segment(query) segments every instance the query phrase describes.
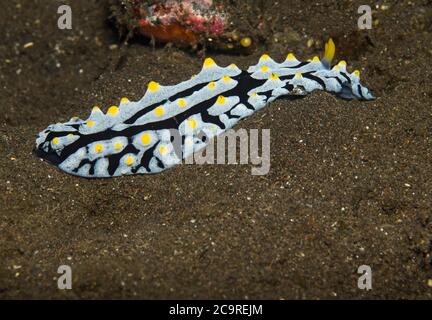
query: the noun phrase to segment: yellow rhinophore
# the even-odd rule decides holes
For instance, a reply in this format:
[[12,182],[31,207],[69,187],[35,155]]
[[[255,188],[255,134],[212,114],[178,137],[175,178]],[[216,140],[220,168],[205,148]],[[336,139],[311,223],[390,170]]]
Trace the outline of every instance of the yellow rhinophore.
[[328,65],[331,65],[331,63],[335,55],[336,49],[335,45],[332,39],[331,37],[325,45],[325,50],[324,57],[323,59],[327,61]]

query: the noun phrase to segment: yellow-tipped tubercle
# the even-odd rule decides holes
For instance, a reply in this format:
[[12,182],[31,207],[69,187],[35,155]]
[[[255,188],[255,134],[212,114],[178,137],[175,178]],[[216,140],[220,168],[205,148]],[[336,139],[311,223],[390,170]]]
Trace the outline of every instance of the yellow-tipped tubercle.
[[112,106],[108,109],[107,114],[111,116],[116,116],[118,114],[119,110],[120,109],[116,106]]
[[221,97],[220,95],[217,99],[217,103],[221,105],[225,104],[226,99],[225,97],[221,95]]
[[152,81],[148,84],[148,90],[151,91],[156,91],[158,90],[160,85],[156,82]]
[[208,59],[205,59],[204,63],[204,67],[211,67],[216,65],[215,61],[211,58],[206,58]]
[[290,53],[288,54],[286,59],[289,60],[295,60],[296,58],[294,54],[292,53]]

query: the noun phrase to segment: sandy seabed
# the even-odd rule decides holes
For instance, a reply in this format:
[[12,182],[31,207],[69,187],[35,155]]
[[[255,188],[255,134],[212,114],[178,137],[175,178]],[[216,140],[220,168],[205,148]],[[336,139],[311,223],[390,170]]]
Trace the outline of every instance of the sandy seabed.
[[[68,31],[57,29],[57,1],[1,1],[0,21],[0,156],[0,298],[247,298],[251,299],[330,298],[430,298],[432,294],[432,196],[432,146],[431,71],[432,15],[430,1],[393,1],[375,10],[373,30],[358,32],[357,27],[357,8],[363,1],[280,1],[276,4],[269,1],[262,16],[272,24],[267,43],[248,56],[208,53],[221,65],[235,63],[243,68],[255,63],[264,51],[279,61],[291,51],[304,60],[322,52],[307,40],[334,38],[339,49],[337,58],[347,60],[351,70],[361,69],[363,81],[379,99],[373,102],[343,101],[325,93],[315,93],[296,101],[279,100],[236,126],[247,129],[271,129],[271,170],[266,176],[252,176],[249,166],[181,166],[159,175],[126,177],[102,180],[85,180],[67,175],[35,157],[32,152],[36,134],[51,123],[67,120],[73,115],[85,117],[93,105],[109,106],[116,103],[123,95],[135,100],[142,96],[148,81],[155,80],[163,84],[176,84],[201,70],[202,58],[193,53],[175,48],[152,48],[138,40],[124,46],[106,20],[109,12],[106,1],[86,0],[63,1],[73,7],[73,29]],[[71,265],[73,272],[73,289],[64,291],[57,289],[57,267],[64,264]],[[359,290],[357,268],[362,265],[372,266],[373,291]]]

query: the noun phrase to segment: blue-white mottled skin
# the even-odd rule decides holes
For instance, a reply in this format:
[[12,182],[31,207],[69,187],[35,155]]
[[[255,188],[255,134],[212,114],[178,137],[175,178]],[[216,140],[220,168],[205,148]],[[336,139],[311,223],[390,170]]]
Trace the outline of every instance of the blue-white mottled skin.
[[[347,99],[370,100],[374,98],[367,88],[360,84],[359,72],[348,73],[344,60],[331,69],[331,64],[335,51],[334,43],[331,39],[326,45],[325,55],[321,60],[317,57],[307,62],[300,62],[291,53],[283,63],[277,63],[267,55],[263,55],[257,65],[252,66],[245,72],[233,65],[221,68],[211,59],[206,59],[202,71],[191,79],[174,86],[162,86],[154,82],[150,82],[146,93],[140,101],[132,102],[123,97],[119,107],[110,107],[105,115],[98,107],[94,107],[89,118],[85,120],[74,118],[65,123],[53,124],[40,133],[36,141],[36,153],[67,173],[88,178],[103,178],[134,174],[157,173],[172,167],[206,146],[206,142],[236,125],[240,120],[254,113],[276,99],[285,96],[303,96],[315,90],[323,90]],[[176,130],[181,136],[181,150],[176,150],[172,142],[172,130]],[[201,139],[203,133],[208,139]]]

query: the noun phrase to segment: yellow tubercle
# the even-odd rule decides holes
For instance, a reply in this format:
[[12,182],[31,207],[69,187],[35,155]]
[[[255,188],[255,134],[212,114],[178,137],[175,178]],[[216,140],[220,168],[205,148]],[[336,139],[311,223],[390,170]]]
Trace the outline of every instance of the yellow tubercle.
[[163,106],[158,106],[154,111],[155,115],[158,117],[162,117],[165,113],[165,108],[164,110]]
[[320,60],[318,56],[314,56],[312,60],[314,62],[320,62]]
[[92,109],[93,112],[100,112],[101,110],[98,106],[94,106]]
[[270,58],[271,57],[267,54],[263,54],[260,59],[261,60],[269,60]]
[[179,99],[178,102],[178,106],[182,108],[186,106],[187,104],[185,100],[183,99]]
[[188,123],[189,128],[194,129],[197,127],[197,122],[196,120],[192,118],[193,119],[189,119],[187,123]]
[[162,153],[162,155],[166,153],[166,151],[167,151],[165,146],[160,146],[159,151],[161,155]]
[[116,106],[112,106],[108,109],[107,114],[111,116],[116,116],[118,114],[119,110],[120,109]]
[[231,77],[229,76],[224,76],[223,79],[226,83],[227,82],[231,81]]
[[262,66],[261,68],[261,72],[268,72],[269,71],[269,67],[267,66]]
[[208,84],[208,88],[213,89],[216,87],[216,83],[215,82],[211,82]]
[[150,144],[151,140],[151,138],[150,134],[146,133],[144,133],[141,137],[141,142],[145,145],[146,145]]
[[118,142],[114,144],[114,149],[118,151],[119,150],[122,148],[122,144],[119,142]]
[[355,70],[353,73],[355,76],[360,77],[360,73],[361,74],[359,70]]
[[338,71],[340,71],[340,67],[341,66],[337,65],[333,67],[333,70]]
[[55,145],[57,145],[59,143],[59,139],[60,138],[56,137],[52,139],[52,143]]
[[208,59],[205,59],[204,63],[204,67],[208,68],[209,67],[215,66],[216,65],[215,61],[211,58],[206,58]]
[[296,78],[302,78],[303,77],[301,72],[296,72],[295,75]]
[[230,63],[229,68],[233,69],[237,68],[237,65],[235,64],[231,64]]
[[128,166],[134,165],[133,164],[135,160],[136,159],[132,156],[130,155],[125,158],[125,164]]
[[347,66],[347,62],[345,60],[341,60],[338,64],[340,66],[345,66],[346,67]]
[[226,99],[225,97],[221,95],[221,97],[220,95],[217,99],[217,103],[220,105],[221,105],[225,104],[226,100]]
[[287,60],[296,60],[296,58],[294,54],[290,53],[287,55],[286,61]]
[[85,124],[89,127],[92,127],[96,124],[95,121],[89,121]]
[[94,148],[95,152],[98,153],[102,152],[103,150],[103,145],[101,144],[96,144]]
[[131,101],[127,98],[123,97],[123,99],[122,97],[120,101],[123,105],[124,103],[128,103]]
[[158,90],[160,86],[157,82],[151,81],[148,85],[148,90],[152,92],[158,91]]

